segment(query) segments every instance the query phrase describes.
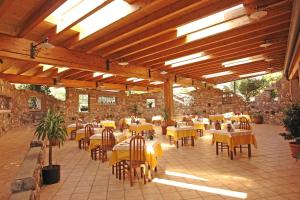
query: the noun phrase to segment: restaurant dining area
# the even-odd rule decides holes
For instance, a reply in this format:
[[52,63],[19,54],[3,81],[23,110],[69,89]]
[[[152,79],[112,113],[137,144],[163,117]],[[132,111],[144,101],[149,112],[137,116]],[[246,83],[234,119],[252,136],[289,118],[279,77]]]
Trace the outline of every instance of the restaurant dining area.
[[220,199],[279,200],[300,200],[300,194],[300,0],[82,0],[0,0],[0,200],[216,200]]

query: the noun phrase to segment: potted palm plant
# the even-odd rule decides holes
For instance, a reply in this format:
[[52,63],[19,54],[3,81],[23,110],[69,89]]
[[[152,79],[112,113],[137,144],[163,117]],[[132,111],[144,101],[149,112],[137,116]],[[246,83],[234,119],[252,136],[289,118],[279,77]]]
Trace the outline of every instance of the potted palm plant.
[[300,157],[300,104],[293,104],[287,108],[284,112],[284,116],[283,121],[284,126],[287,130],[288,132],[289,133],[284,135],[285,139],[293,140],[290,143],[290,148],[292,152],[292,156],[297,159],[299,159]]
[[262,112],[258,111],[260,112],[255,112],[252,116],[252,121],[256,124],[262,124],[263,122],[263,117]]
[[52,162],[52,148],[56,143],[62,144],[66,140],[67,134],[67,133],[63,116],[59,113],[57,113],[49,109],[47,112],[46,116],[39,122],[36,129],[35,134],[39,140],[48,141],[49,145],[49,165],[44,167],[43,167],[42,171],[43,183],[46,184],[51,184],[59,182],[60,178],[60,165],[53,165]]

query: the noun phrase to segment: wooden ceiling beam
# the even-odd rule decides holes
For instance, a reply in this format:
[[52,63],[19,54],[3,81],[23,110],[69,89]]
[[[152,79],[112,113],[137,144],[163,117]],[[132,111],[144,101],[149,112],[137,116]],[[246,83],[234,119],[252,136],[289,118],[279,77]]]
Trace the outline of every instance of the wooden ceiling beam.
[[31,16],[29,16],[21,26],[20,30],[18,34],[19,37],[23,37],[33,29],[39,24],[48,16],[66,1],[67,0],[52,0],[50,1],[48,0],[38,9],[34,11],[33,12]]
[[[288,31],[285,32],[281,32],[280,34],[276,34],[268,35],[268,37],[264,36],[247,40],[240,40],[224,46],[220,43],[218,44],[220,45],[213,45],[212,48],[205,48],[204,52],[208,55],[222,55],[222,56],[241,50],[250,49],[255,48],[264,43],[264,38],[275,38],[278,40],[273,42],[273,45],[280,42],[285,42]],[[164,65],[165,61],[170,60],[184,56],[200,52],[203,52],[204,48],[200,47],[200,48],[191,49],[191,50],[183,52],[180,52],[177,54],[165,57],[157,60],[144,63],[143,65],[147,66],[151,66],[154,69],[162,69],[168,67]]]
[[[112,45],[104,48],[97,49],[97,51],[88,51],[90,52],[94,52],[99,53],[105,57],[109,57],[109,54],[111,54],[121,50],[127,48],[140,42],[146,41],[146,40],[162,34],[168,30],[173,28],[173,29],[188,22],[201,18],[207,12],[211,11],[212,9],[216,9],[217,7],[214,3],[212,7],[210,4],[210,7],[203,9],[204,8],[199,9],[199,11],[190,12],[184,16],[180,16],[176,19],[171,20],[163,24],[158,25],[150,29],[143,32],[124,39],[121,41],[119,41]],[[269,12],[269,16],[265,17],[267,18],[274,15],[282,13],[284,9],[287,10],[284,6],[282,9]],[[227,1],[223,1],[223,3],[227,4],[229,2]],[[172,25],[176,26],[172,27]],[[212,12],[208,13],[211,14]],[[191,17],[192,19],[188,18]],[[205,10],[205,13],[203,11]]]
[[[157,23],[145,30],[124,38],[116,43],[104,48],[103,47],[99,48],[99,45],[103,46],[102,43],[94,42],[93,46],[89,46],[89,49],[83,49],[92,52],[102,52],[104,55],[108,52],[113,53],[120,50],[138,43],[140,41],[144,41],[148,38],[151,38],[158,35],[168,32],[168,30],[173,29],[188,22],[201,18],[233,6],[237,5],[241,0],[228,0],[226,1],[210,1],[205,7],[200,1],[198,6],[192,6],[190,11],[183,12],[182,15],[177,15],[177,18],[172,18],[166,22],[161,24]],[[195,11],[199,8],[201,8],[201,12]],[[138,27],[136,24],[134,28]],[[176,8],[177,11],[180,8]],[[188,2],[186,1],[180,1],[183,2]]]
[[38,63],[33,62],[35,63],[29,63],[19,68],[19,69],[16,74],[16,75],[20,75],[31,69],[31,68],[35,68],[38,64]]
[[[112,44],[112,42],[121,41],[125,39],[125,36],[130,35],[144,31],[147,28],[155,26],[160,22],[163,22],[167,20],[167,17],[173,17],[184,12],[188,9],[196,5],[205,4],[207,0],[202,1],[196,0],[187,0],[183,1],[173,0],[167,1],[163,0],[159,0],[148,5],[133,13],[132,15],[120,20],[120,25],[122,22],[123,26],[116,26],[111,28],[108,27],[98,31],[94,34],[82,40],[75,43],[70,48],[79,48],[79,47],[85,51],[93,51],[98,48]],[[101,34],[101,32],[106,32],[106,34]],[[105,29],[110,29],[109,32]],[[131,18],[131,20],[128,19]]]
[[0,0],[0,18],[7,12],[14,1],[15,0]]
[[242,58],[254,56],[262,54],[272,58],[275,59],[278,54],[284,56],[286,44],[285,45],[279,46],[272,48],[272,51],[268,52],[267,52],[263,50],[246,52],[239,55],[239,53],[232,54],[232,55],[227,57],[215,59],[213,59],[210,61],[204,63],[193,65],[187,65],[185,67],[184,65],[185,69],[182,68],[183,66],[177,68],[173,68],[172,73],[176,73],[190,72],[194,72],[200,70],[208,71],[214,69],[218,69],[223,68],[225,72],[225,70],[222,66],[222,63],[227,61],[234,60]]
[[125,67],[119,65],[115,63],[109,63],[109,70],[107,71],[106,65],[106,61],[102,58],[98,56],[84,53],[59,47],[55,47],[50,49],[44,49],[39,52],[38,56],[34,59],[30,58],[30,53],[29,51],[32,41],[21,38],[17,38],[1,34],[0,35],[0,56],[16,59],[28,61],[35,61],[41,63],[54,65],[59,66],[66,66],[71,69],[76,69],[95,72],[99,71],[127,77],[135,77],[147,79],[158,80],[163,81],[164,77],[157,72],[151,73],[151,77],[149,77],[148,69],[144,67],[129,65]]
[[[172,72],[177,73],[183,71],[190,71],[195,69],[196,68],[202,68],[207,69],[213,65],[217,65],[221,66],[222,63],[228,61],[248,57],[259,55],[263,55],[271,57],[271,55],[276,53],[277,51],[281,52],[285,50],[286,44],[284,43],[280,43],[272,46],[266,49],[264,49],[258,46],[251,49],[247,49],[239,51],[232,51],[230,54],[229,52],[225,55],[216,54],[212,55],[212,58],[207,60],[196,63],[193,63],[173,68],[169,67],[169,71]],[[275,59],[277,58],[272,58]]]
[[289,25],[290,19],[290,12],[288,12],[267,20],[261,20],[255,23],[228,31],[221,34],[219,34],[189,43],[185,43],[185,40],[178,38],[175,43],[170,42],[165,43],[131,55],[123,57],[123,59],[131,63],[137,63],[143,61],[143,62],[158,59],[164,56],[175,54],[179,52],[185,51],[197,48],[203,47],[203,50],[212,46],[220,45],[220,43],[225,46],[226,44],[230,44],[238,41],[243,40],[261,35],[267,35],[273,32],[278,32],[278,27],[285,27]]

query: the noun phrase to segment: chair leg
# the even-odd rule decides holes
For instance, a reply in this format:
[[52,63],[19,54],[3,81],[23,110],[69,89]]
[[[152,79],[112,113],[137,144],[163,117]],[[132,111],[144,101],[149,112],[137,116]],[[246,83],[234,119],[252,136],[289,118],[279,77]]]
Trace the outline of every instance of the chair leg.
[[240,145],[240,153],[242,153],[242,145]]
[[130,185],[133,186],[133,181],[132,172],[132,168],[129,168],[129,173],[130,181]]

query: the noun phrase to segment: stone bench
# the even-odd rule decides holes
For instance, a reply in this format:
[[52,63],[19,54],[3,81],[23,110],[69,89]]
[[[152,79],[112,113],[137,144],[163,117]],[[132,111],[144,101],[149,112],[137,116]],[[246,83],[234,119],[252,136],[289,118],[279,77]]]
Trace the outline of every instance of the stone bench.
[[12,194],[10,198],[10,200],[32,200],[39,199],[39,193],[41,182],[41,172],[43,165],[45,156],[45,152],[43,147],[33,147],[31,148],[30,148],[23,162],[20,167],[19,171],[15,179],[12,181],[11,186],[11,190]]

